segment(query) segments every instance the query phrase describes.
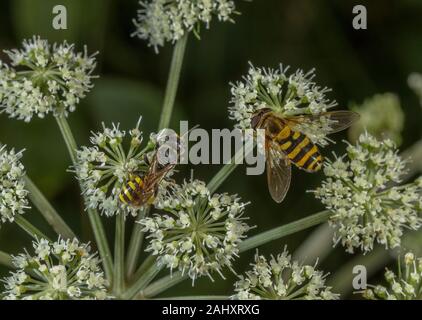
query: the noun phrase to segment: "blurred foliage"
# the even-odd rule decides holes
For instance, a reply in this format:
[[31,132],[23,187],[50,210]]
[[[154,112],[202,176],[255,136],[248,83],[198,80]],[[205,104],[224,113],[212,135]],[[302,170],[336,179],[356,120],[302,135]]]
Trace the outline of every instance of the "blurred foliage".
[[356,142],[361,134],[366,131],[379,139],[392,139],[399,147],[402,141],[401,135],[404,125],[404,113],[403,113],[399,98],[395,94],[389,93],[377,94],[372,97],[366,99],[360,106],[356,105],[352,105],[350,109],[360,114],[360,118],[359,121],[355,122],[349,130],[349,138],[352,143]]
[[[399,96],[405,115],[402,149],[405,149],[421,138],[421,110],[418,105],[418,99],[407,86],[406,79],[411,72],[422,72],[422,19],[422,0],[373,0],[369,1],[303,0],[257,0],[252,2],[238,1],[240,15],[234,24],[212,23],[210,30],[203,30],[200,41],[190,36],[173,124],[177,130],[177,119],[188,119],[192,126],[198,124],[207,129],[229,127],[233,125],[226,115],[230,97],[229,82],[238,80],[248,69],[247,61],[252,61],[257,66],[274,66],[281,63],[304,69],[317,68],[317,83],[334,88],[331,97],[337,99],[341,107],[360,102],[378,92],[394,92]],[[142,114],[143,131],[148,135],[157,125],[172,49],[169,45],[156,54],[142,42],[129,36],[133,31],[132,21],[138,7],[137,0],[1,0],[0,5],[0,49],[19,47],[22,39],[36,34],[54,41],[68,40],[81,49],[85,43],[91,52],[99,51],[98,79],[95,88],[69,119],[79,144],[88,144],[89,131],[99,129],[102,122],[121,122],[122,128],[131,128]],[[8,119],[3,113],[0,117],[0,140],[19,149],[25,148],[24,160],[28,173],[84,240],[92,240],[75,181],[68,171],[69,159],[53,118],[35,120],[28,124]],[[273,203],[266,191],[266,182],[264,176],[246,176],[244,167],[239,167],[220,190],[237,194],[251,203],[247,211],[251,218],[251,225],[258,225],[256,232],[298,219],[323,208],[306,190],[317,187],[322,173],[311,175],[294,169],[292,186],[286,200],[280,205]],[[14,254],[23,246],[28,246],[29,238],[12,225],[6,225],[0,231],[0,248]],[[286,243],[292,252],[309,234],[308,230],[269,244],[259,250],[265,254],[280,252]],[[211,287],[207,278],[197,282],[195,292],[209,293],[231,293],[234,276],[227,274],[228,281],[219,281]],[[68,30],[56,31],[51,27],[52,9],[55,4],[65,5],[68,10]],[[352,7],[357,4],[365,4],[368,9],[368,30],[355,31],[352,27]],[[337,247],[321,266],[332,274],[352,257]],[[195,177],[208,181],[217,170],[218,166],[195,167]],[[176,287],[166,294],[192,294],[191,284],[187,282]],[[247,268],[254,252],[248,252],[239,259],[236,268],[241,271]],[[44,230],[48,230],[34,210],[27,216]],[[334,150],[341,153],[345,144],[339,143],[325,149],[324,154],[329,155]],[[113,235],[113,221],[107,221],[107,233]],[[337,142],[346,137],[344,132],[333,137]],[[182,168],[179,177],[189,173],[188,168]],[[0,59],[6,60],[5,54],[0,53]]]

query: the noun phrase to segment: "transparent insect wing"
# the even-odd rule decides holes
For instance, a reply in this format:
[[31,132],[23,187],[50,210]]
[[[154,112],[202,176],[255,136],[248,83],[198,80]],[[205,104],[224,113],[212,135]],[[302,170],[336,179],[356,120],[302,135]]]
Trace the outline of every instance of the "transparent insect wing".
[[339,132],[344,130],[351,126],[355,122],[361,118],[359,114],[355,112],[344,110],[339,111],[335,111],[322,113],[318,115],[304,115],[292,117],[286,119],[289,125],[295,128],[296,125],[303,123],[312,123],[319,124],[320,127],[324,127],[323,123],[328,120],[330,129],[328,132],[330,134]]
[[269,191],[272,197],[275,202],[280,203],[284,200],[290,185],[291,177],[291,165],[289,160],[287,159],[282,151],[278,150],[277,146],[270,142],[267,152],[267,179]]

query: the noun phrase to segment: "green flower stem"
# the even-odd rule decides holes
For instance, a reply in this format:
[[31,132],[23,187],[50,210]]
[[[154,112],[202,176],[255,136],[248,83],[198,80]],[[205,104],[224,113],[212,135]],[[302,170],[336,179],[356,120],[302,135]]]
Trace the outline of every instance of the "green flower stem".
[[[107,279],[111,282],[112,279],[113,265],[111,253],[106,237],[104,228],[101,221],[99,214],[96,210],[92,209],[87,209],[88,214],[90,221],[94,234]],[[63,116],[57,116],[56,119],[59,127],[64,139],[70,155],[73,164],[75,165],[76,161],[76,155],[77,145],[66,118]]]
[[334,233],[334,229],[330,227],[328,223],[324,223],[313,231],[299,247],[293,254],[293,259],[299,261],[303,264],[313,265],[317,260],[319,264],[330,254],[333,246],[332,241]]
[[244,158],[244,154],[247,155],[251,152],[252,152],[254,147],[255,147],[256,143],[253,143],[252,148],[246,149],[247,148],[242,148],[236,152],[234,156],[231,158],[230,163],[224,165],[220,170],[211,180],[208,184],[207,187],[210,191],[211,194],[217,191],[217,190],[221,185],[228,177],[237,167],[239,163],[242,163]]
[[236,168],[238,164],[235,164],[233,160],[236,157],[233,157],[231,163],[224,165],[219,171],[211,180],[208,184],[208,190],[209,188],[211,194],[213,194],[219,187],[227,178]]
[[138,279],[149,269],[156,263],[156,257],[152,255],[149,255],[143,262],[139,268],[136,271],[134,275],[134,279]]
[[[131,277],[136,269],[139,259],[143,242],[144,234],[142,231],[143,226],[138,223],[134,223],[133,229],[127,253],[126,260],[126,275],[128,279]],[[140,219],[143,219],[148,213],[151,207],[147,206],[149,207],[144,207],[141,211],[139,215]]]
[[149,298],[154,297],[172,287],[180,283],[188,278],[187,274],[181,275],[183,274],[179,271],[172,274],[173,275],[168,275],[154,282],[149,285],[141,292],[139,292],[139,296],[141,296],[144,298]]
[[[240,243],[239,247],[239,251],[242,252],[252,249],[272,241],[306,229],[315,226],[328,220],[332,213],[329,211],[323,211],[304,218],[279,227],[275,228],[252,237]],[[169,275],[158,280],[146,287],[143,291],[139,293],[142,297],[147,298],[153,297],[173,286],[187,279],[188,277],[185,272],[183,276],[181,272],[177,272],[172,275]],[[156,268],[153,265],[151,269]]]
[[15,222],[26,232],[32,237],[35,239],[43,239],[50,240],[46,235],[37,228],[34,226],[21,215],[17,215],[16,217],[15,215]]
[[173,109],[178,87],[184,56],[188,37],[188,33],[178,40],[174,48],[172,60],[170,68],[168,80],[164,100],[161,115],[159,123],[159,130],[163,129],[168,127],[170,122]]
[[[187,34],[178,40],[174,48],[167,84],[161,115],[158,128],[160,130],[168,127],[170,122],[173,111],[175,101],[180,78],[186,47],[188,36]],[[135,225],[129,246],[127,260],[127,267],[126,274],[130,277],[133,273],[136,267],[139,258],[140,250],[141,249],[144,235],[140,226]]]
[[106,276],[110,283],[112,282],[113,266],[112,257],[109,245],[108,244],[106,234],[99,215],[97,211],[92,209],[87,209],[88,216],[91,224],[98,249],[103,265]]
[[11,269],[14,269],[14,266],[12,262],[12,257],[8,254],[4,252],[0,251],[0,265],[6,266],[7,267]]
[[73,165],[75,165],[76,161],[76,157],[77,145],[67,120],[65,116],[57,116],[54,118],[56,118],[58,125],[67,147]]
[[[177,42],[174,48],[169,74],[162,110],[158,128],[160,130],[168,127],[171,119],[179,83],[188,36],[188,34],[186,34]],[[126,272],[129,277],[134,271],[138,261],[143,239],[143,234],[141,226],[135,225],[129,246],[127,259],[128,263]]]
[[289,235],[306,229],[317,225],[327,221],[332,214],[332,212],[326,210],[321,212],[314,214],[288,224],[280,226],[252,237],[240,243],[239,247],[240,253],[257,247],[269,242]]
[[[138,293],[142,292],[142,289],[149,285],[150,283],[158,274],[161,271],[162,267],[158,266],[157,263],[152,263],[151,267],[147,268],[141,265],[141,269],[146,271],[142,272],[137,272],[140,276],[133,284],[129,289],[127,289],[123,295],[123,299],[133,299],[136,295],[137,297]],[[144,263],[150,263],[150,260],[147,259]]]
[[170,297],[155,299],[158,300],[229,300],[229,296],[219,295],[205,295],[203,296],[186,296],[174,297]]
[[122,295],[125,286],[124,261],[124,250],[125,244],[124,246],[125,238],[125,215],[121,213],[116,216],[115,244],[114,257],[114,275],[113,290],[114,294],[118,299]]
[[41,214],[52,227],[56,233],[60,235],[66,239],[72,239],[76,237],[74,233],[66,223],[52,206],[43,194],[31,180],[29,177],[25,176],[25,183],[26,187],[29,192],[29,197],[31,201],[35,206]]

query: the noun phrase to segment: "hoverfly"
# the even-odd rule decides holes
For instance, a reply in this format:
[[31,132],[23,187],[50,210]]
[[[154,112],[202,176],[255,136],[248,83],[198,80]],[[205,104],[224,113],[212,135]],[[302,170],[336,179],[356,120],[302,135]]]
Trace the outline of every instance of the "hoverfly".
[[147,204],[152,204],[158,191],[158,187],[160,183],[165,177],[175,166],[174,164],[161,165],[158,161],[155,155],[149,169],[149,170],[143,177],[134,174],[130,176],[129,180],[123,187],[119,195],[119,200],[125,204],[128,204],[134,207],[141,207]]
[[315,172],[320,170],[323,162],[323,158],[319,151],[318,147],[299,129],[298,125],[320,121],[324,118],[330,120],[330,129],[329,134],[341,131],[349,127],[360,117],[357,113],[349,111],[339,111],[327,112],[317,115],[304,115],[288,117],[281,117],[277,115],[268,108],[264,108],[257,111],[252,117],[251,124],[253,129],[265,129],[265,137],[266,164],[268,188],[273,199],[278,203],[282,202],[285,197],[290,185],[291,177],[291,162],[300,169],[310,172]]
[[[175,163],[167,163],[163,164],[159,161],[158,150],[158,146],[151,162],[146,156],[144,162],[149,165],[149,169],[147,173],[141,177],[140,175],[132,174],[129,179],[129,180],[123,187],[119,195],[119,198],[122,203],[130,205],[134,207],[141,207],[145,205],[149,205],[153,203],[157,194],[159,185],[169,172],[173,170],[176,165]],[[175,148],[179,151],[181,150],[180,137],[176,136],[177,139]]]

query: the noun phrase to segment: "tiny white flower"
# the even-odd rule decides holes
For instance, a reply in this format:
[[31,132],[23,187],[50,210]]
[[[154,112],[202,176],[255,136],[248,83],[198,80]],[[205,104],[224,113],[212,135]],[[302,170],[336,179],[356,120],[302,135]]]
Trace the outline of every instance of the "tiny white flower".
[[[313,70],[306,73],[300,69],[293,73],[288,73],[289,68],[282,65],[277,69],[256,68],[251,63],[248,74],[244,77],[242,82],[238,82],[232,85],[231,92],[232,94],[231,105],[229,109],[229,117],[237,122],[235,126],[242,129],[246,129],[251,128],[251,120],[253,116],[259,109],[270,108],[273,112],[281,117],[303,115],[318,115],[335,106],[336,102],[329,100],[325,95],[332,90],[325,88],[320,88],[313,80],[315,75]],[[320,121],[308,121],[297,125],[297,130],[303,132],[315,143],[322,145],[326,145],[328,141],[326,137],[330,130],[331,121],[326,117],[320,117]]]
[[23,299],[27,300],[60,299],[70,300],[89,299],[106,299],[110,298],[107,293],[107,284],[103,274],[100,268],[100,261],[95,254],[90,254],[88,245],[80,243],[77,239],[69,240],[64,240],[59,238],[55,243],[47,241],[49,240],[42,239],[33,242],[33,246],[36,256],[32,256],[26,252],[13,258],[13,263],[17,269],[8,277],[2,280],[5,284],[5,290],[0,296],[4,299],[12,300]]
[[399,270],[397,270],[397,275],[392,271],[387,269],[384,276],[388,286],[376,285],[378,286],[368,285],[371,288],[369,288],[363,292],[363,297],[367,299],[398,300],[422,300],[422,294],[421,290],[422,282],[422,258],[416,258],[413,253],[409,252],[404,256],[403,263],[399,265]]
[[339,295],[332,293],[331,288],[325,285],[325,280],[326,276],[322,272],[317,270],[312,266],[304,266],[295,261],[291,261],[291,257],[285,248],[282,254],[276,257],[272,256],[270,260],[263,256],[256,253],[254,262],[251,269],[235,283],[235,293],[231,299],[244,300],[258,300],[262,299],[277,300],[303,299],[307,300],[311,299],[324,300],[331,300],[338,299]]
[[[140,129],[139,131],[140,119],[135,129],[130,130],[128,133],[120,129],[119,124],[113,124],[111,128],[107,127],[103,124],[103,131],[92,134],[90,141],[92,146],[86,147],[84,146],[77,150],[77,158],[76,165],[74,169],[77,177],[81,182],[84,194],[87,199],[87,208],[98,209],[104,214],[109,217],[121,213],[136,216],[140,209],[123,203],[119,200],[119,195],[123,187],[130,179],[132,175],[144,174],[149,168],[145,160],[156,146],[150,142],[141,150],[142,136]],[[129,150],[125,152],[126,146],[129,146]]]
[[157,52],[159,47],[163,46],[168,42],[173,43],[178,40],[184,35],[192,31],[199,37],[199,31],[202,23],[208,28],[214,16],[220,21],[227,22],[225,21],[233,22],[232,16],[237,13],[235,10],[235,5],[234,0],[140,0],[141,9],[139,9],[137,19],[133,21],[137,30],[132,34],[143,40],[147,40],[149,46],[153,46]]
[[26,190],[24,178],[25,174],[25,170],[20,160],[22,156],[22,152],[15,152],[12,148],[9,152],[4,145],[3,147],[0,147],[0,224],[8,222],[13,222],[16,215],[20,215],[24,214],[25,210],[29,208],[28,198],[27,200],[28,191]]
[[95,55],[88,56],[86,46],[83,53],[76,53],[73,45],[66,43],[49,45],[48,41],[34,36],[31,40],[23,40],[23,48],[5,51],[11,61],[12,67],[0,62],[0,112],[6,112],[10,117],[29,122],[35,114],[42,119],[46,114],[51,113],[57,116],[67,116],[69,112],[73,112],[79,102],[93,86],[92,79],[96,77],[92,75],[96,65]]
[[400,245],[403,229],[407,228],[416,230],[421,226],[422,221],[420,217],[421,209],[418,203],[422,189],[418,182],[418,180],[405,186],[390,186],[400,182],[405,172],[405,162],[398,156],[394,143],[390,140],[379,141],[368,134],[362,134],[355,146],[351,145],[347,146],[347,157],[338,158],[333,162],[327,161],[324,171],[326,178],[321,187],[312,191],[333,214],[330,218],[330,225],[335,228],[334,244],[341,242],[348,252],[353,253],[356,248],[360,248],[364,253],[372,250],[375,242],[382,244],[387,248],[393,248]]
[[[200,276],[207,275],[211,277],[211,273],[215,271],[221,274],[222,268],[228,266],[231,270],[232,262],[237,256],[239,251],[238,247],[249,228],[242,220],[246,219],[243,214],[245,203],[241,203],[238,197],[225,194],[211,196],[203,181],[194,180],[178,185],[172,185],[164,192],[160,193],[155,204],[155,208],[163,210],[165,214],[160,214],[140,220],[139,222],[149,234],[150,242],[146,250],[158,256],[158,262],[171,269],[177,269],[187,273],[193,281]],[[220,215],[217,219],[211,215],[211,208],[220,207]],[[230,209],[234,204],[238,209],[234,214]]]

